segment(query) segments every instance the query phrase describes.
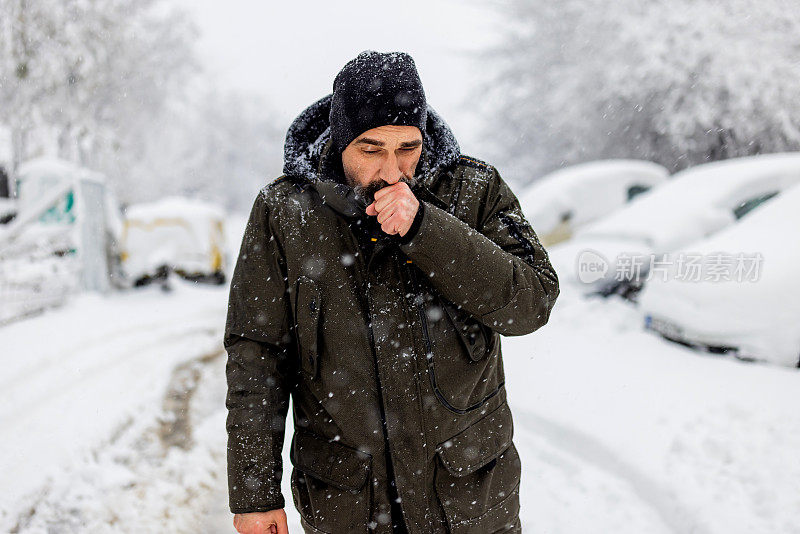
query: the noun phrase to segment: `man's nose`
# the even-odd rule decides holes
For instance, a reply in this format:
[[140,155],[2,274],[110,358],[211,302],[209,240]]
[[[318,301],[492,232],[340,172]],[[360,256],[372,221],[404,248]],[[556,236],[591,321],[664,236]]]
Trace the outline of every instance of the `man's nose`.
[[391,185],[395,184],[405,176],[399,166],[399,159],[392,153],[390,153],[383,163],[380,172],[381,179]]

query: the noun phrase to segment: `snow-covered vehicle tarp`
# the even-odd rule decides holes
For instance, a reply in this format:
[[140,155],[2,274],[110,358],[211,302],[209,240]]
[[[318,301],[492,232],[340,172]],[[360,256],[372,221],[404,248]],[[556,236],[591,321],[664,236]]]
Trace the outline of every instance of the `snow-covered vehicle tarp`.
[[711,235],[736,222],[769,198],[800,182],[800,153],[782,153],[731,159],[700,165],[677,173],[667,182],[642,194],[627,206],[578,230],[570,241],[556,245],[551,250],[551,259],[565,282],[575,283],[587,292],[617,293],[626,294],[639,289],[651,263],[665,254],[697,240]]
[[579,164],[555,171],[536,181],[520,195],[520,204],[543,244],[551,245],[570,238],[576,229],[614,211],[644,192],[666,180],[669,175],[668,169],[653,162],[638,160],[613,159]]
[[170,271],[189,279],[223,284],[226,277],[226,252],[224,226],[225,213],[221,208],[203,201],[180,197],[168,197],[158,201],[133,205],[127,208],[122,235],[122,266],[125,276],[139,284],[162,276]]
[[0,324],[62,303],[69,294],[79,289],[105,291],[111,287],[117,253],[117,241],[121,228],[121,213],[103,175],[61,160],[42,158],[22,163],[14,180],[17,195],[14,218],[0,227]]
[[[796,234],[800,224],[800,185],[796,185],[763,205],[746,218],[712,236],[669,254],[666,268],[662,276],[650,278],[638,298],[645,326],[672,340],[721,352],[731,352],[740,358],[765,360],[784,365],[800,366],[800,280],[797,273],[800,262],[800,241]],[[696,268],[687,268],[693,257]]]

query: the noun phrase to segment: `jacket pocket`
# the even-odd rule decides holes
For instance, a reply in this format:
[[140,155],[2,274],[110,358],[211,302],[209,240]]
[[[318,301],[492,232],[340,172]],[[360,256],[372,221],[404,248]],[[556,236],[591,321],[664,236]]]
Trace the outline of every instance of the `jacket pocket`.
[[504,401],[498,408],[437,447],[439,461],[434,475],[436,491],[452,534],[483,534],[503,531],[512,527],[519,515],[519,487],[521,475],[521,464],[518,452],[513,442],[513,424],[508,404]]
[[295,504],[303,519],[317,531],[335,534],[343,532],[366,532],[371,504],[371,484],[367,484],[372,467],[372,456],[368,453],[353,448],[336,441],[330,441],[306,430],[296,429],[290,448],[290,458],[294,467],[291,477],[292,492]]
[[458,308],[453,304],[441,298],[435,298],[428,307],[424,319],[428,324],[424,330],[431,337],[432,355],[428,358],[429,374],[436,394],[444,406],[456,413],[462,414],[477,410],[501,391],[504,385],[504,373],[500,347],[499,335],[475,319],[467,312]]
[[498,340],[495,332],[478,321],[474,319],[466,312],[448,303],[443,306],[443,308],[454,329],[458,335],[463,349],[471,361],[480,361],[492,353]]
[[295,288],[295,315],[296,341],[301,370],[312,379],[316,378],[318,374],[319,362],[321,310],[321,291],[317,282],[308,276],[300,275],[297,280]]

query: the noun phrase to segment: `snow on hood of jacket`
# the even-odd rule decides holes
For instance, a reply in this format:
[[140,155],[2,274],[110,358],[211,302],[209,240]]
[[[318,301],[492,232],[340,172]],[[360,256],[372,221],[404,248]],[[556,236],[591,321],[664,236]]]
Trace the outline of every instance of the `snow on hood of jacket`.
[[[296,117],[288,129],[284,146],[284,161],[283,174],[307,178],[314,186],[319,186],[321,181],[334,181],[329,173],[321,172],[321,159],[330,140],[330,125],[329,116],[332,94],[329,94],[309,106]],[[429,185],[439,172],[456,163],[460,155],[460,148],[450,128],[435,110],[428,103],[426,129],[422,132],[423,140],[423,154],[417,167],[416,175]],[[353,188],[344,184],[338,184],[349,189]]]

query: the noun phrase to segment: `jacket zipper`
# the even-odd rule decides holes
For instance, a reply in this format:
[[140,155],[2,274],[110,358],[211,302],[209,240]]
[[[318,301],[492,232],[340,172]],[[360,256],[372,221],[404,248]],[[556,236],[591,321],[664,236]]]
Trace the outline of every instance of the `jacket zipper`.
[[[390,450],[388,427],[384,404],[383,390],[378,369],[378,360],[373,328],[372,324],[373,318],[371,311],[371,299],[369,289],[369,265],[374,254],[374,249],[369,258],[364,258],[363,247],[358,246],[357,249],[362,257],[362,263],[367,266],[364,270],[366,280],[366,284],[362,284],[362,292],[365,302],[367,315],[369,339],[373,357],[375,379],[377,388],[378,402],[384,446],[384,456],[386,467],[387,482],[389,498],[392,500],[399,498]],[[390,502],[390,510],[397,506],[394,502]]]
[[449,410],[458,414],[465,414],[482,406],[485,402],[498,393],[502,388],[502,383],[493,391],[481,400],[465,408],[459,408],[452,405],[443,395],[436,382],[435,376],[432,345],[429,333],[427,317],[424,307],[421,286],[419,282],[413,266],[407,263],[409,272],[415,291],[415,305],[417,309],[422,328],[425,345],[429,379],[433,390],[440,402]]
[[[369,289],[365,287],[365,293],[367,301],[368,331],[373,354],[375,377],[377,388],[380,414],[384,444],[384,449],[387,474],[387,481],[389,496],[390,500],[396,499],[399,495],[396,485],[396,483],[390,449],[387,420],[384,407],[384,400],[378,368],[378,360],[376,350],[372,325],[371,302],[369,294]],[[395,504],[390,502],[390,508],[394,508]]]
[[376,351],[373,328],[372,325],[371,302],[369,294],[369,289],[365,288],[364,292],[367,302],[368,329],[371,349],[372,349],[376,382],[379,396],[381,401],[379,405],[384,438],[388,446],[388,430],[383,402],[382,389],[378,369],[378,361]]

